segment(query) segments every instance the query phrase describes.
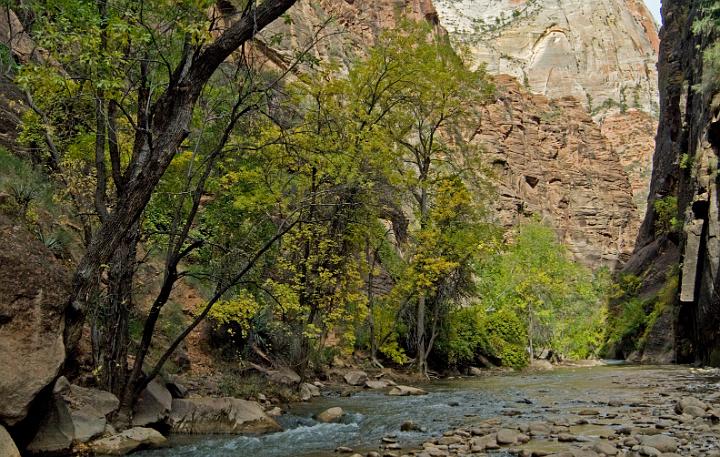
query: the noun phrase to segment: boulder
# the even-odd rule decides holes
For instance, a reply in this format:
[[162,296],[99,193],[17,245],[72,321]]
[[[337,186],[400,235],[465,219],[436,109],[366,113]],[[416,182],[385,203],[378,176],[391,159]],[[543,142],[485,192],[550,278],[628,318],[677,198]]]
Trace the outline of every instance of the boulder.
[[316,418],[319,422],[327,423],[336,422],[342,418],[345,414],[342,408],[338,407],[334,407],[326,410],[317,415]]
[[262,407],[258,403],[227,397],[225,398],[207,398],[173,399],[170,413],[166,421],[172,432],[188,434],[238,434],[242,433],[257,434],[267,433],[281,430],[279,424],[264,412]]
[[549,360],[543,360],[535,359],[531,361],[530,365],[530,369],[540,371],[551,371],[555,368],[554,367],[551,362],[547,361]]
[[599,441],[593,445],[593,450],[598,453],[603,454],[607,456],[614,456],[618,454],[618,449],[612,444],[606,441]]
[[390,384],[388,381],[381,379],[377,380],[367,380],[365,383],[365,387],[370,389],[377,390],[386,388],[390,386]]
[[295,372],[288,368],[284,367],[277,370],[272,370],[267,372],[268,377],[269,381],[276,384],[289,385],[295,385],[299,384],[302,380],[300,376]]
[[107,425],[106,416],[118,408],[119,404],[117,397],[106,391],[72,385],[62,376],[57,381],[54,387],[52,404],[38,431],[28,447],[29,451],[33,453],[49,453],[66,451],[75,442],[85,442],[104,433]]
[[475,367],[470,367],[468,371],[469,375],[472,376],[477,376],[475,377],[482,376],[484,374],[482,369]]
[[165,443],[166,439],[157,431],[151,428],[135,427],[118,434],[91,442],[89,446],[94,453],[100,455],[124,455],[133,451],[141,447],[156,447]]
[[470,443],[472,452],[482,452],[488,450],[498,449],[499,445],[497,441],[497,434],[495,433],[482,436],[477,436],[472,439]]
[[312,384],[308,383],[303,383],[300,387],[300,396],[303,401],[307,401],[314,397],[318,397],[321,396],[320,389],[316,386]]
[[401,424],[401,431],[406,432],[418,431],[422,431],[422,429],[419,425],[412,421],[406,421]]
[[508,445],[517,444],[519,440],[519,433],[515,430],[508,429],[504,428],[497,431],[496,439],[497,443],[501,445]]
[[649,436],[647,435],[643,435],[639,436],[640,443],[644,446],[654,448],[661,452],[668,453],[674,452],[678,449],[679,444],[677,439],[670,436],[658,434]]
[[392,388],[388,393],[388,395],[393,396],[414,396],[425,395],[428,393],[421,389],[413,387],[399,385]]
[[12,438],[4,427],[0,424],[0,456],[5,457],[20,457],[20,454]]
[[3,248],[0,252],[0,306],[0,404],[0,420],[11,427],[27,417],[29,406],[36,396],[56,378],[65,356],[65,348],[63,342],[65,304],[70,290],[70,276],[67,270],[40,240],[21,225],[15,224],[0,214],[0,237],[3,241]]
[[703,412],[709,408],[705,403],[698,399],[694,397],[684,397],[676,402],[675,408],[675,412],[679,414],[686,413],[687,408],[695,408],[698,410],[702,410]]
[[172,396],[170,392],[162,382],[158,378],[154,378],[142,392],[138,400],[134,409],[132,424],[136,427],[140,427],[164,421],[167,418],[172,406]]
[[364,372],[359,370],[348,371],[344,376],[344,379],[347,384],[354,386],[360,386],[365,384],[368,379],[368,375]]

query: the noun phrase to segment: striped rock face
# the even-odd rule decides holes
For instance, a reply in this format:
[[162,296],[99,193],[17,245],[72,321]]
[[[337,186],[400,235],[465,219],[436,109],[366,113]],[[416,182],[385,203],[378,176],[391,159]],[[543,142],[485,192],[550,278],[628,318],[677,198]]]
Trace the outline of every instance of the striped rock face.
[[658,110],[658,90],[656,64],[659,42],[656,23],[642,0],[435,0],[434,4],[441,24],[448,30],[453,41],[466,46],[476,63],[485,63],[491,73],[513,75],[532,91],[554,98],[572,95],[582,102],[596,120],[608,112],[620,111],[622,107],[635,108],[656,115]]

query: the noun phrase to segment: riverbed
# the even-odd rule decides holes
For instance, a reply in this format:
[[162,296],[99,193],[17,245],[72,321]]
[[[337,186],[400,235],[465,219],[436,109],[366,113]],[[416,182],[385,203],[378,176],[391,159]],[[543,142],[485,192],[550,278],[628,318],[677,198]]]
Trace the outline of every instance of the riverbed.
[[[718,388],[716,372],[694,372],[687,367],[609,365],[589,368],[559,368],[549,372],[497,374],[470,378],[440,380],[421,386],[429,395],[412,397],[391,397],[380,391],[361,390],[348,397],[328,393],[313,402],[291,405],[288,413],[279,419],[285,431],[259,437],[238,436],[172,437],[168,448],[137,453],[137,457],[241,457],[304,457],[337,455],[334,450],[339,447],[351,448],[357,452],[377,451],[383,438],[393,437],[403,449],[417,448],[425,442],[450,430],[471,428],[491,420],[500,425],[536,422],[582,424],[567,428],[585,442],[604,434],[613,433],[613,427],[623,427],[623,420],[617,420],[618,412],[624,409],[630,414],[645,407],[650,415],[662,404],[670,404],[672,398],[692,394],[707,395]],[[323,410],[338,406],[347,413],[340,423],[326,424],[316,422],[312,416]],[[423,431],[401,432],[401,425],[408,420],[414,422]],[[578,421],[579,413],[593,407],[596,414],[589,420]],[[496,450],[492,455],[509,455],[506,450]],[[705,445],[709,449],[716,445],[712,441]],[[656,410],[658,416],[667,411]]]

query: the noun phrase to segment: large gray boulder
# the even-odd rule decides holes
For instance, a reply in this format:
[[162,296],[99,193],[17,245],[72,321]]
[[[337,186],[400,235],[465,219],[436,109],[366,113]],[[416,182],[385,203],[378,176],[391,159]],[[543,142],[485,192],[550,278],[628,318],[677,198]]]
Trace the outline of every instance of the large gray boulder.
[[348,372],[344,375],[344,379],[347,384],[354,386],[363,386],[368,379],[368,375],[364,372],[359,370],[353,370]]
[[285,367],[279,368],[281,369],[267,371],[267,374],[269,381],[275,384],[290,385],[298,385],[302,380],[300,376],[297,373],[290,369]]
[[300,389],[299,391],[302,401],[307,401],[315,397],[321,397],[321,392],[318,386],[308,383],[304,383],[300,385]]
[[154,378],[143,391],[140,396],[135,407],[132,422],[133,426],[140,427],[164,421],[168,416],[171,410],[173,397],[170,392],[162,382],[158,378]]
[[133,451],[141,447],[156,447],[165,443],[166,439],[157,431],[150,428],[136,427],[124,431],[118,434],[107,437],[94,441],[88,445],[95,455],[124,455]]
[[0,456],[5,457],[20,457],[20,454],[12,438],[4,427],[0,424]]
[[258,434],[280,431],[281,427],[276,421],[266,414],[261,405],[257,403],[228,397],[229,398],[207,398],[173,399],[170,413],[166,422],[170,427],[172,432],[190,434],[237,434],[241,433]]
[[71,384],[62,376],[55,384],[52,404],[38,431],[28,447],[28,451],[32,453],[56,453],[66,451],[76,442],[85,442],[104,433],[107,425],[106,416],[117,409],[119,405],[118,399],[111,393],[96,389],[85,388]]
[[11,427],[26,418],[31,403],[39,393],[55,379],[64,360],[65,352],[63,341],[65,303],[69,294],[69,273],[41,241],[21,225],[15,224],[0,214],[0,237],[3,241],[3,247],[0,251],[0,304],[0,400],[0,421]]
[[647,446],[656,449],[662,453],[668,453],[675,452],[679,446],[679,441],[675,438],[670,436],[658,434],[659,435],[640,435],[639,438],[640,442],[643,446]]

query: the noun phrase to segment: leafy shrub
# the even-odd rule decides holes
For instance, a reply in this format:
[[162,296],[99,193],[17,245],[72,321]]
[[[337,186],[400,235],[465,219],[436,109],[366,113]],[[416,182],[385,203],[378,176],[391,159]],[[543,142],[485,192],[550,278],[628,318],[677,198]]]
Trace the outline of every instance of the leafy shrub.
[[682,221],[677,217],[678,213],[678,201],[676,196],[666,196],[653,201],[653,208],[655,212],[655,228],[658,233],[666,235],[679,232],[682,228]]
[[8,194],[9,198],[3,210],[24,218],[28,218],[31,222],[36,222],[37,206],[48,208],[53,207],[52,194],[52,187],[44,174],[36,170],[31,164],[0,148],[0,193]]
[[508,309],[501,309],[488,315],[484,323],[487,334],[486,341],[483,345],[484,351],[489,355],[501,360],[503,366],[507,366],[515,368],[521,368],[526,366],[529,362],[529,355],[526,349],[527,345],[527,333],[524,322],[519,316]]

